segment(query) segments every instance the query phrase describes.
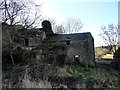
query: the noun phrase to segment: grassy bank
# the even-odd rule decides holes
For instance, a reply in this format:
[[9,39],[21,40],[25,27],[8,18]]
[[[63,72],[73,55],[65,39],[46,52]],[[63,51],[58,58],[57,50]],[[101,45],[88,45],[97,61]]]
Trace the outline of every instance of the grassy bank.
[[[4,67],[3,68],[3,79],[2,77],[3,84],[3,88],[23,88],[52,88],[53,86],[56,87],[60,87],[61,85],[65,87],[67,87],[67,86],[64,81],[65,81],[64,79],[60,79],[60,78],[73,77],[79,77],[79,81],[82,83],[80,87],[85,88],[115,88],[119,86],[118,83],[118,78],[120,74],[117,73],[119,72],[113,69],[109,66],[105,65],[98,65],[97,67],[91,68],[87,68],[77,65],[65,65],[62,67],[57,66],[48,64],[40,64],[33,62],[35,63],[23,64],[17,64],[13,66],[14,65],[8,65]],[[56,84],[56,82],[59,84],[56,86],[52,84]],[[57,80],[58,80],[60,81],[56,81]],[[50,80],[51,79],[53,80]]]

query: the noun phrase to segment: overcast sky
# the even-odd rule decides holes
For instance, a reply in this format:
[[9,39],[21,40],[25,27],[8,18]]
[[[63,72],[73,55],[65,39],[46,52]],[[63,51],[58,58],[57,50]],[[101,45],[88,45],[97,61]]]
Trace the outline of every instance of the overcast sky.
[[42,4],[42,8],[41,8],[43,16],[45,17],[49,17],[54,19],[59,23],[63,23],[69,18],[79,18],[83,24],[82,32],[91,32],[94,38],[95,44],[95,46],[99,46],[103,45],[103,43],[101,39],[98,36],[100,32],[101,28],[101,26],[111,24],[117,25],[118,23],[118,1],[120,0],[89,0],[89,2],[86,0],[33,0],[38,4]]

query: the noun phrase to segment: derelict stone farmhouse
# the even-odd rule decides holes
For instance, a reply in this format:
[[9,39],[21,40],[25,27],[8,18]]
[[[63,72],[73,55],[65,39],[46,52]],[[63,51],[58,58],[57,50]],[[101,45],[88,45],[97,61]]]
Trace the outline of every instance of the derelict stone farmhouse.
[[39,48],[39,51],[36,51],[36,55],[34,57],[38,59],[44,58],[44,60],[48,60],[49,63],[55,63],[59,56],[61,55],[62,59],[61,57],[62,60],[64,56],[65,62],[66,63],[74,63],[87,66],[95,66],[95,62],[94,47],[94,40],[90,32],[81,33],[69,34],[57,34],[53,33],[51,25],[49,21],[46,20],[42,22],[42,28],[35,29],[21,30],[20,29],[21,34],[21,38],[20,43],[25,47],[26,47],[31,50],[37,48]]

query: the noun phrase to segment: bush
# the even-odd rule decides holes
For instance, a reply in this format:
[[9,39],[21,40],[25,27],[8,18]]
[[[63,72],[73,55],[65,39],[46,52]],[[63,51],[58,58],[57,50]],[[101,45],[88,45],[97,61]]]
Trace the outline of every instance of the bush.
[[60,66],[64,65],[66,58],[66,54],[58,54],[56,58],[57,64]]
[[114,68],[119,70],[120,72],[120,47],[114,54],[114,61],[112,63]]

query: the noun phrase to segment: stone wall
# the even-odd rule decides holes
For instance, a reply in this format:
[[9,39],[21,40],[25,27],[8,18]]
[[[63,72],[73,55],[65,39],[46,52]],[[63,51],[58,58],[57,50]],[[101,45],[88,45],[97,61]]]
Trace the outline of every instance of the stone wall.
[[67,43],[64,41],[59,42],[51,41],[49,42],[47,41],[42,45],[46,48],[42,51],[45,53],[47,53],[48,56],[51,52],[56,60],[57,55],[60,54],[66,54],[67,58],[66,56],[66,59],[65,63],[70,63],[70,64],[74,63],[75,57],[75,56],[79,56],[78,59],[79,57],[79,61],[80,63],[78,64],[83,65],[87,67],[90,66],[95,66],[95,58],[94,51],[94,47],[93,43],[95,43],[91,40],[81,40],[77,41],[70,41],[70,43],[68,46]]
[[81,64],[87,67],[88,65],[93,66],[95,65],[95,62],[94,55],[95,57],[94,53],[93,42],[90,40],[82,40],[80,41],[72,41],[70,45],[69,45],[67,49],[67,53],[68,59],[74,61],[74,56],[77,55],[79,56],[80,64]]

